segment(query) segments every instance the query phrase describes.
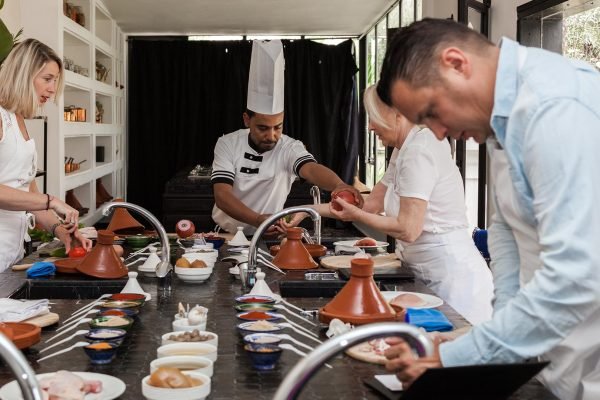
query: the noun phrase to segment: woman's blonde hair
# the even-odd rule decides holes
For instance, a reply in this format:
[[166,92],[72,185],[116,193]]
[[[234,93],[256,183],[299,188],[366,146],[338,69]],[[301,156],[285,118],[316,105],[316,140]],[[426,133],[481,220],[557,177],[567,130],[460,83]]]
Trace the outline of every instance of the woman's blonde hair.
[[25,119],[34,117],[40,104],[34,88],[34,79],[48,62],[54,61],[58,64],[59,72],[54,101],[61,95],[64,75],[62,61],[51,48],[35,39],[27,39],[13,48],[0,67],[0,106],[11,112],[22,115]]
[[396,111],[384,103],[378,96],[376,88],[376,84],[367,87],[363,96],[363,104],[370,120],[383,128],[392,129],[392,127],[386,119],[386,114],[390,113],[395,116],[397,114]]

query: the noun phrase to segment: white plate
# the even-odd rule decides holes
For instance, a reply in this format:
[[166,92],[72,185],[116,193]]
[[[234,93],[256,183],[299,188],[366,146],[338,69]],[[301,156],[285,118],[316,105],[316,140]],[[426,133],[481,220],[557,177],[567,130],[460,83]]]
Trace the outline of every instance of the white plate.
[[417,307],[410,307],[416,309],[422,309],[433,308],[438,307],[444,304],[444,301],[438,297],[432,295],[419,293],[415,292],[395,291],[381,291],[381,293],[388,302],[389,302],[396,297],[402,294],[412,294],[417,296],[427,303]]
[[[72,372],[76,375],[85,380],[97,380],[102,382],[102,392],[98,393],[92,393],[88,394],[83,398],[86,400],[109,400],[116,399],[126,391],[126,384],[121,380],[112,376],[104,374],[87,372]],[[4,385],[0,390],[0,398],[4,399],[19,400],[23,399],[20,388],[17,381],[15,380]],[[38,381],[44,378],[54,375],[54,373],[45,373],[36,375]]]
[[359,240],[348,240],[344,241],[338,241],[333,243],[334,246],[344,246],[348,247],[367,248],[384,248],[390,245],[389,244],[389,243],[381,241],[376,241],[377,244],[374,246],[355,246],[355,243]]

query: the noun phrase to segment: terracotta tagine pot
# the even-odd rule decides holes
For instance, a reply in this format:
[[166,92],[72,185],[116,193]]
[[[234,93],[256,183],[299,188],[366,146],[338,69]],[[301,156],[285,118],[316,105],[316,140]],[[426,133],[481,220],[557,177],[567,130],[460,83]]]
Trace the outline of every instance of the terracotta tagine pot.
[[373,278],[373,268],[374,262],[370,259],[364,259],[360,258],[351,260],[351,275],[350,279],[342,289],[329,303],[319,310],[319,320],[324,323],[329,323],[333,318],[337,318],[345,322],[355,325],[359,325],[377,322],[391,321],[396,319],[396,314],[380,292]]
[[98,235],[97,244],[81,261],[75,268],[83,274],[103,279],[116,279],[126,276],[129,272],[113,248],[113,244],[114,232],[106,230],[99,230]]
[[[314,258],[323,257],[326,253],[327,249],[325,246],[317,244],[311,244],[302,242],[303,246],[307,249],[310,255]],[[269,248],[271,255],[276,256],[280,250],[281,246],[279,245],[274,245]]]
[[[106,230],[113,232],[117,234],[133,234],[142,233],[144,230],[144,226],[139,222],[131,215],[127,209],[119,207],[114,209],[110,222]],[[121,202],[124,200],[119,198],[114,200],[116,202]]]
[[273,263],[282,269],[286,270],[293,269],[300,270],[313,269],[318,267],[318,265],[313,259],[308,251],[304,246],[301,240],[302,236],[302,230],[299,228],[287,228],[287,240],[281,247],[279,251],[273,260]]

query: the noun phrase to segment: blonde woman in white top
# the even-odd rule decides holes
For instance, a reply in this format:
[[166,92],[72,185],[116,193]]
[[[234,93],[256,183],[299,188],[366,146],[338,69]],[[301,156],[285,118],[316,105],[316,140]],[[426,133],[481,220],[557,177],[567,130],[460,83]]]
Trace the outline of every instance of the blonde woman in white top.
[[37,158],[34,141],[29,137],[23,119],[33,117],[40,106],[61,93],[63,74],[62,62],[52,49],[37,40],[29,39],[15,46],[0,68],[0,271],[5,270],[23,257],[23,241],[29,224],[27,212],[35,216],[36,221],[50,231],[64,243],[68,252],[75,238],[88,251],[91,247],[91,241],[82,237],[77,228],[79,212],[52,195],[40,193],[34,180],[37,167]]
[[377,184],[361,209],[343,201],[337,201],[344,209],[337,212],[330,207],[322,213],[347,221],[359,221],[396,238],[396,254],[429,287],[472,323],[480,323],[491,318],[493,289],[492,276],[484,260],[474,245],[468,230],[462,178],[452,158],[448,141],[438,141],[429,129],[416,126],[379,100],[373,85],[365,91],[364,102],[369,118],[370,127],[384,144],[395,148],[391,163],[383,179]]

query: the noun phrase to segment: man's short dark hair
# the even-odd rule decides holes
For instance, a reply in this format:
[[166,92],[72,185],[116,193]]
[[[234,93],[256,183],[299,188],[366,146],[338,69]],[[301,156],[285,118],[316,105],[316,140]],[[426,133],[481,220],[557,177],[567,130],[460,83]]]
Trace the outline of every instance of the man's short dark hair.
[[252,118],[255,114],[255,112],[248,109],[247,108],[245,112],[248,116],[248,117]]
[[412,86],[417,88],[432,84],[439,80],[437,55],[442,47],[453,46],[473,50],[482,50],[487,46],[495,46],[486,37],[462,24],[450,20],[425,18],[399,30],[392,38],[388,44],[377,88],[378,95],[386,104],[391,105],[391,88],[394,82],[399,79],[407,82]]

